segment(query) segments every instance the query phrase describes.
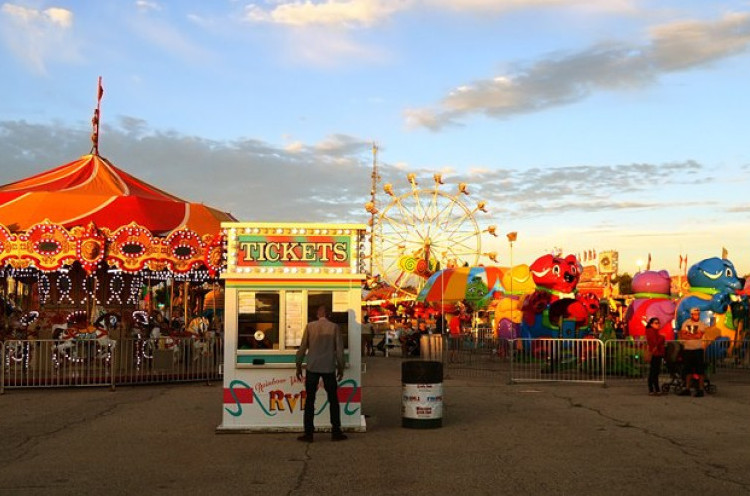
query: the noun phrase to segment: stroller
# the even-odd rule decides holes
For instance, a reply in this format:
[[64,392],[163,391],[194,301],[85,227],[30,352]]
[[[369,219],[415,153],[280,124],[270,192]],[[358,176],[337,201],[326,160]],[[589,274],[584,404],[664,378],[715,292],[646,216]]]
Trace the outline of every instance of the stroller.
[[[666,367],[671,379],[661,385],[661,390],[664,394],[671,392],[679,394],[686,390],[686,383],[687,379],[684,369],[682,358],[682,344],[678,341],[671,341],[666,344],[665,361]],[[706,393],[712,394],[717,392],[717,387],[711,383],[708,375],[704,374],[704,388]],[[695,381],[698,377],[690,377]]]

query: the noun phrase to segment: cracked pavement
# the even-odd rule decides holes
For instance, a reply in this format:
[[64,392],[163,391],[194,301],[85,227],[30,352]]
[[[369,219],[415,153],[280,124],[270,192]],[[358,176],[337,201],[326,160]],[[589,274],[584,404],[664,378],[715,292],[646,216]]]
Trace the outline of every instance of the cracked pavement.
[[8,390],[0,398],[0,495],[258,494],[271,495],[336,494],[585,494],[674,494],[733,495],[750,494],[750,376],[727,383],[716,377],[718,393],[701,398],[647,395],[645,380],[609,386],[540,383],[509,385],[503,379],[445,377],[443,426],[436,429],[402,429],[400,358],[368,358],[362,397],[367,433],[350,433],[347,442],[332,443],[328,434],[318,434],[312,444],[298,442],[294,433],[217,434],[215,430],[221,421],[222,384],[186,384],[119,387],[114,393],[105,388]]

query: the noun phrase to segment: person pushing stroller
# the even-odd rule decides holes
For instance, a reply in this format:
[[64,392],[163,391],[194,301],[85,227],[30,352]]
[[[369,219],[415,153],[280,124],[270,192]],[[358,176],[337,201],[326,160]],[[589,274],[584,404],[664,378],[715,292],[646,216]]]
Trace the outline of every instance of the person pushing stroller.
[[678,336],[683,345],[682,357],[685,386],[684,390],[678,394],[682,396],[689,396],[693,378],[697,377],[698,384],[694,396],[703,398],[705,386],[705,366],[703,340],[704,335],[707,327],[705,323],[700,320],[700,309],[696,307],[690,308],[690,318],[683,323],[680,329]]

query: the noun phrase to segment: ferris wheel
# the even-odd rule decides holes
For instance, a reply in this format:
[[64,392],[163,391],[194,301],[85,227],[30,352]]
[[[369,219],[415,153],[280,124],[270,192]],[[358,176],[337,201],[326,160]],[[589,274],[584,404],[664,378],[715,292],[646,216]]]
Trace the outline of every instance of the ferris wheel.
[[479,212],[486,213],[486,202],[480,200],[473,209],[464,201],[469,194],[467,183],[460,183],[455,194],[442,190],[443,181],[441,174],[435,174],[433,187],[419,188],[415,174],[407,174],[411,190],[398,195],[391,184],[385,184],[383,189],[390,199],[380,213],[373,202],[367,202],[366,209],[372,216],[372,266],[382,280],[407,297],[416,296],[430,275],[438,270],[452,267],[477,265],[481,256],[485,255],[496,262],[496,253],[481,253],[482,232],[487,232],[495,237],[495,225],[482,230],[475,217]]

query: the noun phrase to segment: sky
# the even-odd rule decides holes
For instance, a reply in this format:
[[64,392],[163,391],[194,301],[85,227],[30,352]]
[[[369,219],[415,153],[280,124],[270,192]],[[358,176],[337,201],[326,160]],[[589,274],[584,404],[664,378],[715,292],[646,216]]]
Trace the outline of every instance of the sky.
[[[499,237],[483,236],[482,252],[496,251],[499,265],[509,265],[511,250],[505,233],[517,232],[512,262],[529,264],[544,254],[618,250],[621,272],[635,273],[651,255],[651,268],[678,273],[680,254],[692,262],[726,253],[741,274],[750,274],[750,194],[750,0],[427,0],[269,1],[127,0],[68,1],[14,0],[0,4],[0,185],[76,160],[91,151],[91,123],[100,75],[103,81],[99,153],[121,169],[178,196],[228,211],[241,221],[367,222],[374,142],[381,181],[400,193],[409,192],[408,173],[415,173],[420,185],[431,186],[433,173],[443,173],[443,190],[470,204],[486,200],[487,212],[476,215],[480,227],[495,225]],[[390,198],[379,189],[377,203],[386,207]],[[458,183],[467,183],[468,196],[456,193]]]

